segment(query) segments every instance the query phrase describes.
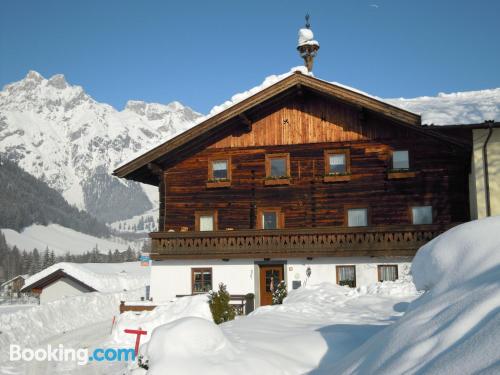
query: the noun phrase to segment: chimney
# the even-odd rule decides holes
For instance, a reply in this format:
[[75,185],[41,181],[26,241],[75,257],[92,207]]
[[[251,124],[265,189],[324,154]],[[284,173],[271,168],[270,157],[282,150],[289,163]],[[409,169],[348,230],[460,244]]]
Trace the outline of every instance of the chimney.
[[305,27],[300,29],[298,35],[298,44],[297,49],[300,55],[304,60],[305,65],[310,73],[313,67],[313,62],[316,55],[320,47],[318,42],[314,39],[314,35],[310,27],[309,19],[310,19],[309,13],[305,17],[306,22]]

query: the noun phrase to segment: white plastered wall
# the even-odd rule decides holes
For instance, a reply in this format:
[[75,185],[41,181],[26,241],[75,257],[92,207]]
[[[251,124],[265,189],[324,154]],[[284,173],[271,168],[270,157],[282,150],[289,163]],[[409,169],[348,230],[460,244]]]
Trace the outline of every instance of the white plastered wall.
[[89,290],[81,285],[68,278],[61,278],[56,281],[43,288],[40,297],[40,303],[45,303],[61,299],[65,297],[74,296],[89,292]]
[[[254,293],[258,302],[259,288],[259,267],[254,263],[264,261],[260,259],[243,259],[241,260],[230,260],[226,262],[221,260],[183,260],[157,261],[153,262],[151,273],[151,295],[154,301],[158,302],[171,299],[177,295],[186,295],[191,294],[192,286],[191,268],[212,268],[213,284],[214,289],[221,282],[225,283],[230,294],[241,294]],[[308,260],[304,258],[290,259],[285,260],[285,280],[290,290],[294,280],[301,281],[302,286],[306,280],[306,268],[311,267],[311,275],[307,283],[310,285],[325,282],[336,283],[336,265],[355,265],[357,286],[369,285],[378,281],[377,264],[389,264],[398,265],[399,278],[409,273],[411,258],[377,258],[365,257],[331,258],[315,258]]]

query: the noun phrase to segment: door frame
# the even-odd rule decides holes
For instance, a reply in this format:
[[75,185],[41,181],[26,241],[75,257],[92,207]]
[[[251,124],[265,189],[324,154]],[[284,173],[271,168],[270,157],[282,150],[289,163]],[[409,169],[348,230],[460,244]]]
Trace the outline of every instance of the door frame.
[[261,288],[260,279],[261,266],[282,266],[283,270],[283,279],[288,287],[287,276],[287,260],[265,260],[261,261],[254,261],[254,266],[255,272],[253,273],[257,276],[254,278],[255,282],[255,297],[256,307],[261,306],[261,297],[260,292]]

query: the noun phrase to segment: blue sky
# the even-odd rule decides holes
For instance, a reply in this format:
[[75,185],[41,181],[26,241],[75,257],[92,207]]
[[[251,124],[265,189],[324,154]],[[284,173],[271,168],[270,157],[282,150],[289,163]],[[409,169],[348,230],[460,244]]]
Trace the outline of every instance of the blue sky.
[[500,1],[404,0],[243,1],[231,0],[193,1],[115,0],[97,1],[7,0],[0,3],[0,85],[21,79],[32,68],[47,77],[59,73],[64,74],[70,83],[82,85],[92,97],[121,109],[129,99],[166,103],[176,99],[203,113],[236,93],[257,85],[268,75],[282,73],[302,63],[295,49],[298,28],[302,26],[305,12],[311,13],[312,28],[321,45],[314,69],[315,76],[328,80],[340,82],[382,97],[410,97],[448,92],[500,87],[500,31],[498,27]]

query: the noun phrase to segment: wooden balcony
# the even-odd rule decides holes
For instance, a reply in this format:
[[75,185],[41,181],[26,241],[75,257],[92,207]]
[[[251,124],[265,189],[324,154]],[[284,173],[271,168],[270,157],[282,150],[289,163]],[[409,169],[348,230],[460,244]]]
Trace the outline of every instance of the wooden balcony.
[[294,229],[264,230],[239,230],[204,232],[155,232],[150,234],[152,241],[152,259],[156,260],[173,259],[220,259],[243,258],[275,258],[335,256],[413,256],[420,247],[454,225],[406,225],[401,226],[347,227],[333,227]]

